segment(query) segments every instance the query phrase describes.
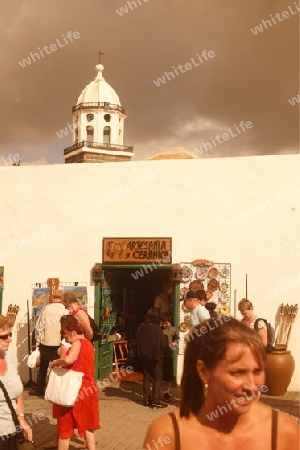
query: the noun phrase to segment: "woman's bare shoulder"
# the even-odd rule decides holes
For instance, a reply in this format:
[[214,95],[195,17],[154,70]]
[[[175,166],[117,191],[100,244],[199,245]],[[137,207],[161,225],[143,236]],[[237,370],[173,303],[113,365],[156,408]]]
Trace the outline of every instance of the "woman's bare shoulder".
[[[278,438],[278,448],[285,450],[297,450],[300,448],[298,446],[300,441],[299,428],[295,421],[288,415],[276,409],[278,416],[277,434]],[[261,404],[257,405],[259,413],[256,416],[262,424],[266,424],[269,419],[270,423],[272,419],[272,411],[273,409],[268,406]]]
[[286,445],[286,448],[291,450],[295,448],[295,444],[299,445],[300,439],[300,431],[299,427],[293,419],[288,415],[282,412],[278,412],[278,431],[283,443]]
[[[155,443],[159,444],[164,447],[164,450],[172,450],[174,443],[174,430],[172,420],[169,414],[166,414],[153,421],[149,427],[144,441],[143,448],[144,448],[148,445],[146,444],[153,445],[155,441]],[[178,410],[173,411],[178,419]]]
[[162,427],[163,427],[164,430],[173,430],[173,425],[172,420],[170,414],[166,414],[154,420],[149,427],[148,430],[156,431],[157,430],[161,431]]

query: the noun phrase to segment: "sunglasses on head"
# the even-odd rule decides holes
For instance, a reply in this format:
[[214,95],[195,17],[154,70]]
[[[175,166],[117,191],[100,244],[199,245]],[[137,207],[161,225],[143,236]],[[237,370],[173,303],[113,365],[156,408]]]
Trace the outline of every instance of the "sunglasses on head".
[[9,338],[10,337],[12,337],[12,332],[9,333],[5,335],[0,335],[0,339],[5,340]]

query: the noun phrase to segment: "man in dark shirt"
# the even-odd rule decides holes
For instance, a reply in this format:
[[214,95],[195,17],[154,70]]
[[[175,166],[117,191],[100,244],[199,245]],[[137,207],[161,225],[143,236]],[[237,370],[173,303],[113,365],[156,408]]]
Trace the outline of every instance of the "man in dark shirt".
[[[162,403],[159,400],[162,375],[163,357],[167,342],[163,333],[159,325],[160,321],[160,316],[158,311],[156,308],[152,308],[147,311],[144,323],[139,326],[136,333],[136,344],[137,354],[142,364],[143,370],[143,405],[160,408],[168,406]],[[150,379],[153,378],[152,395],[150,393]]]

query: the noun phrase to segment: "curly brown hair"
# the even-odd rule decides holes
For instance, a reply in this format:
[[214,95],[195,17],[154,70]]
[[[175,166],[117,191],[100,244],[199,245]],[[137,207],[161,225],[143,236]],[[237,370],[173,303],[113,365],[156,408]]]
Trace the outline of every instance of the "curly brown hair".
[[60,320],[61,324],[61,333],[63,336],[64,331],[75,331],[78,335],[82,335],[85,333],[84,332],[81,326],[75,316],[67,315],[63,316],[62,316]]
[[237,358],[241,357],[243,352],[249,347],[255,356],[259,365],[264,369],[264,363],[266,356],[262,342],[257,333],[241,322],[232,317],[226,316],[226,322],[225,318],[211,319],[205,320],[195,327],[188,338],[184,356],[184,365],[181,385],[180,416],[187,418],[192,414],[198,414],[204,402],[205,392],[205,386],[203,382],[200,378],[197,371],[197,361],[202,360],[208,370],[213,370],[216,366],[225,356],[228,343],[239,343],[243,344]]
[[0,315],[0,331],[3,330],[8,329],[6,328],[11,328],[12,326],[12,324],[8,318],[2,315]]

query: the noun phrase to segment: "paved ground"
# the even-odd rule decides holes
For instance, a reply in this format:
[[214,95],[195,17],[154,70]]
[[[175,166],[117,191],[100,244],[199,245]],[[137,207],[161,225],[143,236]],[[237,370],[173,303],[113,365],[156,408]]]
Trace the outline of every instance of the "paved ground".
[[[136,382],[122,381],[113,383],[99,394],[100,402],[100,416],[102,428],[96,432],[97,443],[97,450],[141,450],[143,441],[148,425],[156,418],[175,409],[179,402],[179,388],[173,388],[173,402],[166,409],[160,410],[154,410],[141,406],[142,395],[142,382]],[[33,422],[34,439],[38,450],[42,449],[42,444],[47,442],[54,438],[56,433],[56,422],[52,417],[52,408],[51,404],[41,398],[28,395],[28,389],[24,392],[26,417]],[[299,424],[299,393],[291,392],[287,392],[284,396],[278,397],[271,397],[264,395],[260,398],[262,402],[271,406],[288,414]],[[80,441],[77,437],[71,442],[70,449],[76,449]],[[44,416],[37,416],[40,414]]]

